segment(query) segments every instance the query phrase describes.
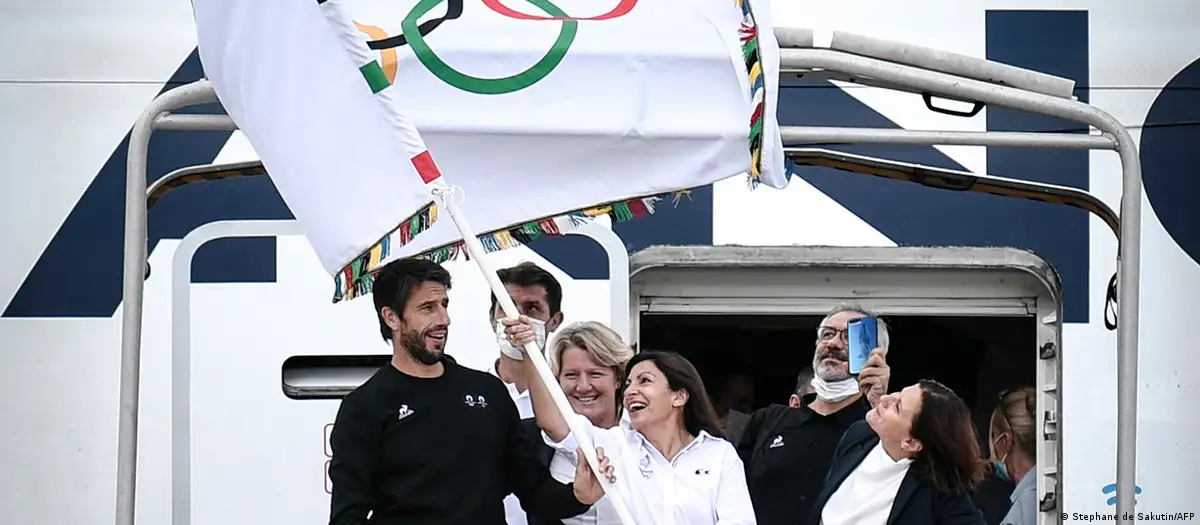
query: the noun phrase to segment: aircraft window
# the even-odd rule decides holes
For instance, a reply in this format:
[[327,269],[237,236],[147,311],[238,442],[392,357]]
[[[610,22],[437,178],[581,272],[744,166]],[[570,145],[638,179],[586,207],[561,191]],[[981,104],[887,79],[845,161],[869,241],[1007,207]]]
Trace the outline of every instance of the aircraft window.
[[391,355],[362,355],[358,356],[293,356],[285,361],[282,368],[282,391],[287,397],[298,400],[309,399],[340,399],[362,384],[391,359]]

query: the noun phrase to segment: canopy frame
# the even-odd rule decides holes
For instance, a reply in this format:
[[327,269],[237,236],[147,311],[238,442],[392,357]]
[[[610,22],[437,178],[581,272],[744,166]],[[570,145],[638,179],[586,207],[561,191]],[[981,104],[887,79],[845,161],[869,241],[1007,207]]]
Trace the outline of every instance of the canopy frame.
[[[781,74],[820,74],[855,83],[921,94],[928,103],[933,96],[1019,110],[1086,124],[1100,134],[894,130],[869,128],[781,126],[784,145],[837,142],[927,145],[957,145],[1114,150],[1119,154],[1122,170],[1118,260],[1117,403],[1116,511],[1121,523],[1132,523],[1137,427],[1137,399],[1142,181],[1137,145],[1129,131],[1111,114],[1072,98],[1073,81],[982,59],[835,31],[828,45],[816,45],[812,29],[777,29]],[[141,343],[147,251],[147,194],[146,171],[149,139],[156,130],[236,130],[228,115],[190,115],[173,113],[187,107],[218,102],[210,82],[202,80],[167,91],[153,100],[137,120],[130,135],[125,198],[124,257],[116,525],[134,525]],[[1060,481],[1056,500],[1043,502],[1043,512],[1062,507]],[[186,525],[191,519],[173,510],[173,522]],[[1061,400],[1061,383],[1056,391]]]

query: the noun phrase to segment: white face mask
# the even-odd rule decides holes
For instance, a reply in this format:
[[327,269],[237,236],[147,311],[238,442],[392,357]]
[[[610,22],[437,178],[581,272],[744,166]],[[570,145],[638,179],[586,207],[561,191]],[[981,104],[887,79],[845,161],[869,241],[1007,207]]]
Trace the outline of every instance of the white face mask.
[[[498,344],[502,353],[506,356],[516,360],[523,360],[523,355],[521,350],[514,347],[509,344],[505,331],[505,326],[497,319],[495,331]],[[535,335],[535,342],[538,349],[544,353],[547,337],[546,324],[538,319],[530,319]]]
[[811,382],[818,398],[829,403],[835,403],[846,399],[852,396],[860,393],[860,387],[856,378],[852,377],[838,381],[828,382],[822,379],[818,376],[814,376]]

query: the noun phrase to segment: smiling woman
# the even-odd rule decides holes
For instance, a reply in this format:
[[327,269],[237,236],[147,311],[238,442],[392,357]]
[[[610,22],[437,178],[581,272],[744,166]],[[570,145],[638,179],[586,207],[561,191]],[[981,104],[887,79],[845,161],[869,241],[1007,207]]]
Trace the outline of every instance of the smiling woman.
[[662,438],[671,434],[667,431],[682,432],[684,436],[680,442],[690,441],[689,437],[706,433],[713,436],[724,438],[714,407],[708,398],[700,375],[687,359],[675,353],[646,351],[636,355],[628,364],[629,377],[624,394],[624,405],[629,412],[632,426],[655,443],[665,455],[667,451],[659,444],[671,440]]
[[952,525],[984,525],[984,517],[972,504],[970,494],[983,478],[983,466],[969,409],[953,391],[936,381],[922,380],[916,384],[884,396],[865,418],[848,429],[838,445],[824,488],[815,503],[809,522],[836,525],[885,522],[897,525],[940,523]]
[[[599,426],[580,413],[563,414],[558,411],[547,387],[538,381],[530,382],[530,395],[536,420],[546,443],[572,463],[577,463],[576,450],[580,446],[565,417],[577,418],[596,447],[610,458],[619,475],[614,487],[637,523],[688,523],[694,525],[754,525],[756,521],[745,479],[744,467],[735,449],[719,429],[716,414],[699,374],[687,359],[675,353],[643,352],[629,360],[622,404],[630,416],[611,428]],[[533,328],[526,318],[503,320],[511,345],[518,348],[533,340]],[[586,387],[567,392],[573,406],[595,407],[600,393]],[[572,355],[570,345],[563,344],[556,370],[569,372],[567,361],[583,355]],[[537,373],[531,360],[524,361],[527,375]],[[614,513],[598,517],[597,522],[611,522]]]
[[[618,401],[625,378],[626,363],[633,357],[633,351],[616,332],[604,324],[596,322],[581,322],[571,324],[557,331],[551,343],[548,357],[550,369],[557,379],[574,412],[585,417],[597,428],[608,429],[618,425],[622,407]],[[545,444],[535,418],[523,421],[529,435],[535,439],[534,446],[556,480],[566,482],[573,480],[577,464],[575,456]],[[550,519],[535,512],[526,512],[526,522],[530,525],[546,525],[560,523],[564,525],[616,525],[621,522],[611,504],[605,496],[582,515],[560,520]]]
[[549,358],[549,364],[575,412],[585,416],[595,425],[602,428],[610,428],[616,425],[621,412],[620,405],[617,401],[621,387],[625,381],[627,364],[634,355],[632,349],[609,327],[597,322],[572,323],[561,330],[554,337]]

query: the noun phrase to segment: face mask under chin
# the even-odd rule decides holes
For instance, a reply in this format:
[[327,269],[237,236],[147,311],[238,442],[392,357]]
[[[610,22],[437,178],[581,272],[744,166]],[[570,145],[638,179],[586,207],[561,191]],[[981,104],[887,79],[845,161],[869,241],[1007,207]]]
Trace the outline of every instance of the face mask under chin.
[[811,384],[819,399],[828,402],[839,402],[859,393],[859,383],[853,376],[839,381],[827,381],[818,377],[814,377]]

